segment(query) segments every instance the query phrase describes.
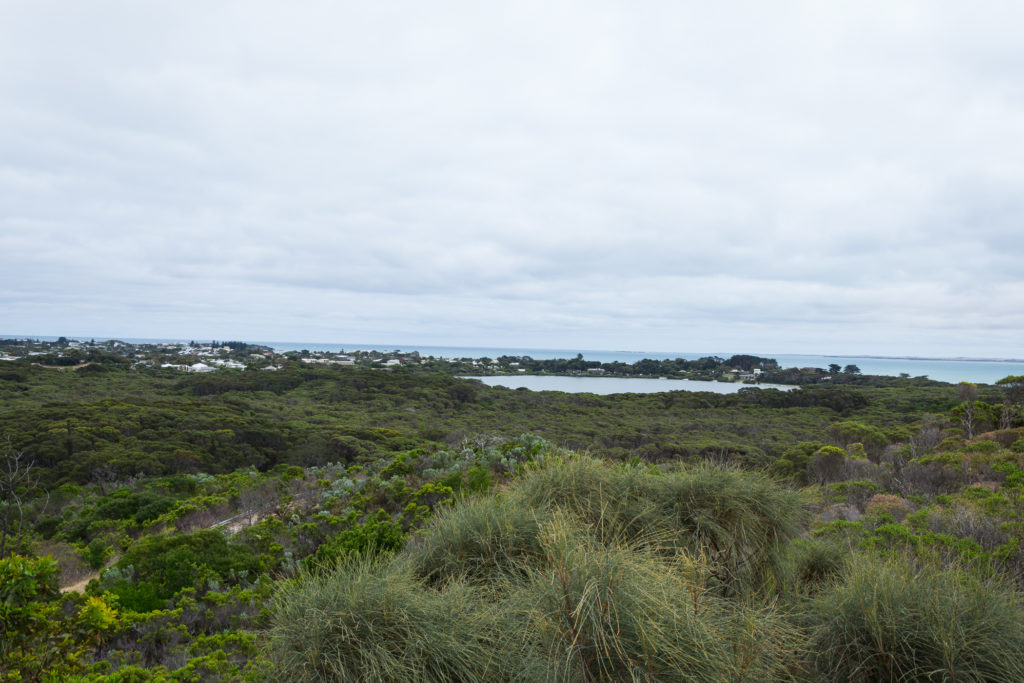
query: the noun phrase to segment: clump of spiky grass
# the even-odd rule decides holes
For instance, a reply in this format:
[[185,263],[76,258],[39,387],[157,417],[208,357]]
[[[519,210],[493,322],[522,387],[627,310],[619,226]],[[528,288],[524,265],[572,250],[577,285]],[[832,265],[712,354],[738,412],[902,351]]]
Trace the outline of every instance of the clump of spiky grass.
[[786,546],[781,552],[779,561],[766,578],[766,583],[775,587],[778,592],[791,598],[811,595],[817,592],[831,580],[840,575],[846,566],[850,556],[849,550],[836,544],[816,539],[797,539]]
[[670,561],[631,548],[604,545],[566,517],[556,517],[543,528],[544,564],[531,568],[528,582],[509,597],[509,611],[523,615],[519,648],[533,653],[532,661],[546,661],[547,671],[541,681],[701,681],[780,680],[792,664],[793,630],[764,612],[743,608],[706,593]]
[[441,585],[453,580],[463,580],[475,584],[492,583],[501,578],[522,577],[525,567],[538,561],[543,554],[539,537],[540,524],[551,517],[549,513],[514,504],[506,498],[485,498],[470,501],[435,514],[422,536],[411,543],[404,555],[414,574],[432,585]]
[[473,681],[502,680],[508,676],[499,672],[498,643],[491,616],[470,587],[456,582],[448,584],[442,591],[428,590],[400,565],[377,558],[346,560],[330,570],[309,574],[285,585],[275,596],[275,618],[270,640],[270,655],[277,677],[289,681]]
[[[728,581],[748,580],[776,562],[780,548],[800,534],[807,515],[800,494],[780,487],[762,474],[715,466],[706,463],[666,475],[657,485],[655,495],[659,509],[669,516],[673,528],[678,530],[688,547],[697,547],[709,554],[712,565],[717,566]],[[696,545],[684,540],[691,535]]]
[[518,503],[527,507],[550,510],[560,509],[570,513],[592,529],[601,541],[636,542],[664,526],[651,499],[652,481],[654,477],[648,469],[638,466],[610,465],[587,456],[576,456],[551,461],[533,470],[518,483],[512,494]]
[[843,579],[822,592],[810,603],[812,667],[827,680],[872,681],[881,680],[1024,681],[1024,610],[1019,595],[1005,587],[982,581],[958,569],[918,569],[889,560],[860,556],[853,559]]
[[726,584],[751,584],[777,559],[778,549],[801,532],[806,510],[798,493],[781,488],[764,475],[709,465],[666,471],[609,464],[592,458],[580,457],[556,461],[527,475],[513,494],[525,505],[543,509],[559,509],[567,511],[591,528],[602,541],[644,546],[657,552],[674,552],[681,548],[707,556],[720,580]]
[[758,476],[706,468],[676,471],[609,465],[586,457],[558,459],[536,469],[504,498],[467,501],[434,517],[421,537],[392,559],[349,560],[332,569],[303,577],[278,593],[272,638],[274,670],[283,680],[388,680],[421,681],[774,680],[785,679],[798,661],[792,627],[767,608],[758,609],[720,596],[723,578],[735,585],[743,570],[764,564],[791,532],[791,521],[800,515],[799,501]]

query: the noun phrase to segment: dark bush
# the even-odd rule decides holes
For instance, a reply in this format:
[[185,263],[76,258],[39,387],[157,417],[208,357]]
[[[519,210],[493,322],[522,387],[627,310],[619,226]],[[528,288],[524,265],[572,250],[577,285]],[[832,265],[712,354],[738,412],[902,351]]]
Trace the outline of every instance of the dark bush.
[[346,557],[385,553],[399,550],[405,545],[406,537],[400,525],[390,519],[385,513],[382,518],[371,520],[341,531],[316,550],[315,561],[320,564],[333,564],[338,560]]

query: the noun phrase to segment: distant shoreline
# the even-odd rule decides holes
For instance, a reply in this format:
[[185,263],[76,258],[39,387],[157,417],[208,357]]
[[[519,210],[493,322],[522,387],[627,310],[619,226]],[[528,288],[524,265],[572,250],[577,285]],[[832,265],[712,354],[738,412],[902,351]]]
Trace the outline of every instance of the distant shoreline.
[[[920,356],[897,356],[875,355],[847,355],[825,354],[776,354],[788,356],[814,358],[819,357],[826,358],[888,360],[936,361],[961,362],[1015,363],[1024,363],[1024,359],[1018,358],[997,358],[975,357],[942,357]],[[762,357],[774,357],[769,354]]]
[[[685,357],[715,356],[726,357],[739,353],[767,358],[789,357],[880,360],[934,361],[939,362],[974,362],[1019,364],[1024,362],[1024,358],[1010,358],[923,356],[907,355],[824,354],[802,353],[762,353],[717,351],[704,353],[671,351],[635,351],[620,349],[570,349],[519,347],[464,346],[441,344],[390,344],[335,342],[301,342],[230,339],[258,345],[266,345],[278,351],[305,348],[312,350],[334,350],[330,347],[345,347],[351,350],[361,349],[380,350],[400,350],[406,353],[423,349],[444,349],[474,351],[497,351],[505,353],[542,352],[546,354],[565,353],[565,358],[572,358],[578,353],[589,354],[624,354],[639,356],[646,354],[652,359],[670,358],[678,356]],[[66,337],[70,340],[106,342],[110,340],[141,344],[168,343],[188,343],[190,339],[178,338],[97,337],[87,335]],[[57,341],[59,335],[30,335],[2,334],[0,339],[31,339],[43,341]],[[209,340],[196,339],[201,343]]]

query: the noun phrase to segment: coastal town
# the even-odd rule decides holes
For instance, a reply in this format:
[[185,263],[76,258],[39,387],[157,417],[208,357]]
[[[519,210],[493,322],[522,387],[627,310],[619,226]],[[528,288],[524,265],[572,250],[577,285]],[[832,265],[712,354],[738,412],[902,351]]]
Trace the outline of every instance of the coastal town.
[[289,367],[330,366],[445,373],[464,376],[517,375],[550,375],[596,377],[638,377],[699,380],[754,385],[765,383],[783,384],[862,383],[866,378],[855,365],[832,365],[828,368],[798,367],[782,368],[774,359],[748,355],[734,355],[728,358],[710,356],[694,359],[644,359],[631,363],[588,360],[578,353],[575,358],[536,359],[526,355],[502,355],[495,358],[444,357],[422,354],[415,350],[346,349],[341,351],[306,349],[285,351],[265,345],[236,341],[167,341],[137,342],[59,337],[55,339],[9,338],[0,339],[0,363],[27,364],[60,370],[94,371],[116,367],[163,373],[207,373],[219,371],[276,371]]

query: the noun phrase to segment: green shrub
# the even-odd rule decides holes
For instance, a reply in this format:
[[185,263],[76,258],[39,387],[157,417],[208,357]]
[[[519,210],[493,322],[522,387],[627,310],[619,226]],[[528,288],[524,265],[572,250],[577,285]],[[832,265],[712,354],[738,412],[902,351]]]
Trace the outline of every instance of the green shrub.
[[169,598],[167,591],[155,583],[148,581],[135,581],[124,578],[105,581],[104,588],[111,594],[117,597],[118,603],[121,607],[134,612],[144,613],[151,612],[164,608]]
[[81,552],[82,558],[90,568],[97,570],[101,569],[105,564],[107,560],[113,553],[113,548],[98,538],[91,541]]
[[829,484],[824,487],[826,499],[832,502],[844,502],[862,509],[867,501],[874,495],[880,492],[880,487],[872,481],[862,480],[848,480]]
[[966,445],[962,450],[969,453],[994,453],[1000,451],[1000,445],[996,442],[991,440],[983,439],[971,444]]
[[338,533],[326,543],[318,548],[315,556],[316,562],[330,564],[343,557],[391,552],[400,549],[405,545],[406,537],[400,525],[394,522],[382,511],[381,517],[362,524],[357,524]]
[[139,523],[153,519],[176,506],[175,499],[148,492],[140,493],[133,493],[126,489],[120,489],[101,500],[97,505],[93,515],[95,519],[109,519],[113,520],[134,518],[135,522]]
[[173,509],[177,506],[177,502],[172,498],[162,497],[157,499],[141,504],[133,516],[133,521],[139,525],[157,518]]
[[1024,681],[1024,610],[1019,597],[1003,587],[983,582],[959,570],[915,570],[903,563],[862,556],[855,558],[845,576],[815,598],[810,605],[812,669],[827,680],[873,681],[884,680],[933,680]]
[[486,493],[492,487],[492,478],[490,473],[486,468],[479,465],[473,465],[466,470],[466,482],[465,487],[468,492],[473,493]]
[[51,558],[34,558],[13,555],[0,559],[0,681],[49,681],[68,680],[81,673],[91,653],[102,646],[118,625],[118,614],[103,598],[74,595],[60,597],[57,584],[58,564]]
[[[123,605],[139,611],[156,608],[180,590],[208,579],[231,583],[241,574],[261,570],[261,560],[242,547],[229,544],[223,534],[213,530],[204,530],[193,533],[170,536],[152,536],[141,539],[125,552],[115,565],[116,571],[105,574],[101,583],[109,583],[109,590],[120,597]],[[126,575],[133,576],[134,583],[124,579]]]
[[813,455],[826,444],[818,442],[801,442],[786,449],[782,454],[769,468],[769,473],[775,476],[793,480],[800,484],[807,484],[808,466]]

